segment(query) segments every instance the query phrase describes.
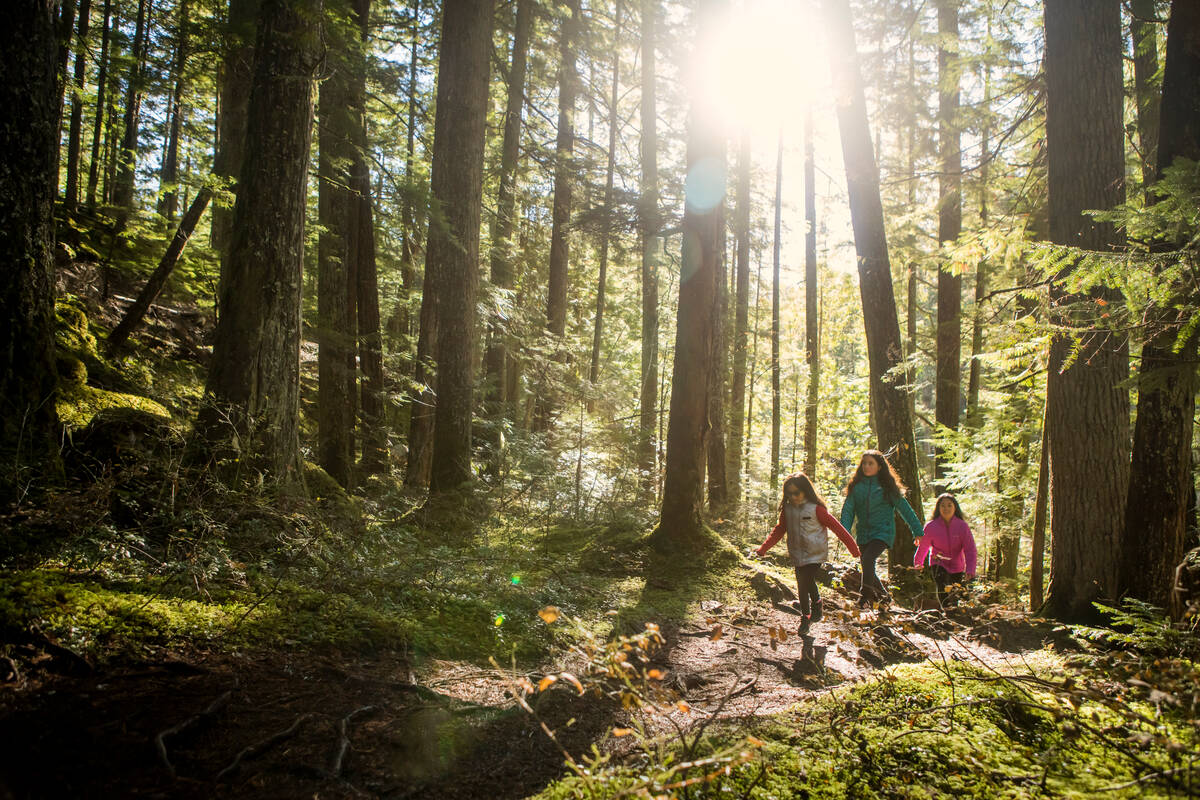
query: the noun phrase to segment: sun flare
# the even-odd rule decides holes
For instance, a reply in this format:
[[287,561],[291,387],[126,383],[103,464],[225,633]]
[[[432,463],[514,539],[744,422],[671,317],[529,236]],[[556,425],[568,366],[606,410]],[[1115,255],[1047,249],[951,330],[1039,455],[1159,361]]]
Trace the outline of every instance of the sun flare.
[[697,85],[714,112],[733,129],[744,129],[754,136],[769,137],[777,135],[781,128],[798,127],[806,104],[813,101],[827,81],[826,60],[820,37],[816,35],[819,15],[813,3],[784,0],[760,0],[730,10],[707,41],[698,50]]

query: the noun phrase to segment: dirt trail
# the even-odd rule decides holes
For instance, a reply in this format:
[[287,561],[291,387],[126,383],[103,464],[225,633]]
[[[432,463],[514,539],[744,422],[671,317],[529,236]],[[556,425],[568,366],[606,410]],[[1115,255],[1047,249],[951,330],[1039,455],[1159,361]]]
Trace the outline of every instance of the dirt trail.
[[[346,658],[297,652],[243,657],[194,654],[173,660],[90,671],[78,663],[59,663],[27,646],[23,671],[0,686],[0,739],[11,743],[0,766],[0,797],[250,797],[521,798],[536,792],[563,772],[563,753],[541,730],[541,721],[555,730],[562,746],[577,754],[604,738],[621,719],[613,704],[564,689],[547,692],[537,700],[538,720],[515,707],[512,674],[454,662],[426,662],[416,673],[399,654]],[[990,665],[1020,664],[1021,651],[1038,647],[1047,632],[1008,612],[990,611],[993,619],[952,618],[903,610],[858,612],[848,598],[826,589],[826,616],[803,637],[796,634],[801,619],[788,603],[764,601],[731,607],[705,600],[696,616],[669,632],[659,663],[667,682],[692,708],[691,714],[676,714],[674,723],[687,727],[717,715],[731,718],[778,713],[809,696],[865,679],[883,665],[903,661],[966,659]]]

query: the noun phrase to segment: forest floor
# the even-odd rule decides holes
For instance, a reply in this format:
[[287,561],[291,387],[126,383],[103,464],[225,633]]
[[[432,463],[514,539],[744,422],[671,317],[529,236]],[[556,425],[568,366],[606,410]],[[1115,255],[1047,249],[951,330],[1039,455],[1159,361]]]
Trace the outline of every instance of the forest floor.
[[[591,692],[582,695],[564,679],[550,690],[529,695],[530,710],[520,709],[521,678],[535,682],[566,667],[583,675],[577,652],[542,671],[525,672],[440,659],[411,665],[402,654],[350,655],[288,651],[239,655],[179,651],[153,661],[94,668],[47,642],[23,648],[24,672],[10,659],[11,673],[0,694],[0,740],[6,741],[4,774],[9,797],[262,797],[523,798],[537,793],[564,772],[564,750],[577,759],[595,744],[619,761],[655,735],[614,736],[631,718],[619,705]],[[966,662],[998,674],[1030,671],[1052,629],[996,607],[950,613],[857,609],[846,592],[825,590],[826,617],[800,636],[798,614],[776,581],[760,573],[752,580],[766,597],[734,604],[702,599],[691,616],[663,629],[663,643],[649,659],[675,704],[649,727],[683,738],[718,721],[742,721],[782,714],[804,701],[862,683],[891,664]]]

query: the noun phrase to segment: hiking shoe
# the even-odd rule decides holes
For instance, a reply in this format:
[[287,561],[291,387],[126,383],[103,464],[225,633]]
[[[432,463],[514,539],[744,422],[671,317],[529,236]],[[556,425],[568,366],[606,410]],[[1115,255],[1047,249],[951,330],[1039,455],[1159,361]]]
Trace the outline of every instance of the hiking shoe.
[[810,621],[813,623],[820,621],[823,615],[822,602],[818,600],[813,606]]
[[808,633],[811,623],[811,617],[808,615],[804,615],[798,629],[798,635],[803,636]]

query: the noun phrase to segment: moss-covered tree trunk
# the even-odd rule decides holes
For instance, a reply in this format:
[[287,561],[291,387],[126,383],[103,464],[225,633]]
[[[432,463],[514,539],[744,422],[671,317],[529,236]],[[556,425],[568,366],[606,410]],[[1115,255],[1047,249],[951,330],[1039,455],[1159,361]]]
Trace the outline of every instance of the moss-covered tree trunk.
[[[1095,327],[1080,341],[1063,332],[1051,342],[1047,387],[1052,557],[1048,612],[1061,619],[1076,620],[1093,617],[1093,600],[1115,596],[1129,471],[1129,392],[1120,385],[1128,376],[1128,347],[1124,336]],[[1045,8],[1047,106],[1046,111],[1050,240],[1055,243],[1108,253],[1124,239],[1110,223],[1098,223],[1085,213],[1089,209],[1111,209],[1124,200],[1124,173],[1120,5],[1114,0],[1058,0]],[[1117,299],[1100,287],[1087,296],[1071,295],[1058,283],[1050,290],[1059,323],[1091,326],[1098,300],[1114,303]],[[1080,309],[1076,318],[1063,315],[1071,306]]]
[[237,437],[240,453],[268,469],[277,482],[290,482],[300,465],[298,427],[300,316],[304,222],[313,111],[314,75],[320,64],[322,49],[320,0],[264,0],[261,9],[246,127],[246,149],[239,181],[231,238],[219,290],[221,310],[206,389],[208,402],[201,413],[201,431],[214,443]]
[[57,41],[53,0],[30,0],[9,8],[0,36],[0,105],[5,111],[0,130],[0,235],[0,313],[0,487],[24,488],[30,471],[54,471],[58,462],[58,423],[55,404],[57,378],[54,359],[53,204],[58,132],[58,105],[56,67]]

